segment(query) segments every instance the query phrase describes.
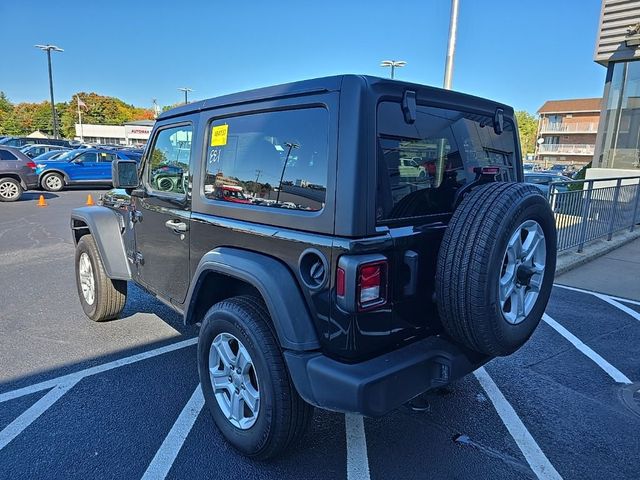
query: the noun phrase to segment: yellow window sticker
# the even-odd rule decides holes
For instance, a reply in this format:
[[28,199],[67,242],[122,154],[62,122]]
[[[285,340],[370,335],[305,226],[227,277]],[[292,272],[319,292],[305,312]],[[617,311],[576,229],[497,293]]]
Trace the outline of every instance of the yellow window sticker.
[[224,124],[226,125],[212,126],[211,142],[211,146],[223,146],[227,144],[228,125]]

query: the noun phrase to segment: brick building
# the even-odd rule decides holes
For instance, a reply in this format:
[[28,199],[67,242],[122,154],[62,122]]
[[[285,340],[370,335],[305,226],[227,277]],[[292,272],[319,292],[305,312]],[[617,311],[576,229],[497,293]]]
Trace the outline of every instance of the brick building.
[[546,167],[555,164],[562,164],[580,166],[592,161],[595,148],[602,98],[587,98],[585,99],[549,100],[538,110],[539,117],[536,154],[536,160]]

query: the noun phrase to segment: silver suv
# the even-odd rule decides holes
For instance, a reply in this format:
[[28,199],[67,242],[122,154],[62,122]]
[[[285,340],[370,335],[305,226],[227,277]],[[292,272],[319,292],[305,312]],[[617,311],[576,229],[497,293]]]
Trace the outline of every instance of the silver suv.
[[17,201],[21,196],[24,190],[32,189],[38,187],[38,177],[35,171],[36,165],[31,159],[16,148],[0,146],[0,201],[5,202]]

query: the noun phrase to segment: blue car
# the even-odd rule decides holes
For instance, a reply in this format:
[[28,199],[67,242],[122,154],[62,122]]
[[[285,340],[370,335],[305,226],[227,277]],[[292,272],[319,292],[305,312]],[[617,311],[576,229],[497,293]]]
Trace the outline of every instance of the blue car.
[[47,160],[37,163],[36,170],[39,180],[39,184],[43,189],[53,192],[62,191],[66,185],[112,185],[111,162],[116,159],[120,159],[140,161],[141,155],[137,152],[96,148],[76,149],[65,153],[53,160]]

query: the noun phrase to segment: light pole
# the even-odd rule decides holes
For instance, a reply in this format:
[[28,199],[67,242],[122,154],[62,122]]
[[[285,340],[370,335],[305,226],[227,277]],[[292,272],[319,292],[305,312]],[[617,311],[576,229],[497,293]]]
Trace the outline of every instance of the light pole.
[[444,88],[450,90],[452,87],[453,67],[455,51],[457,32],[458,12],[459,0],[451,0],[451,14],[449,30],[448,45],[446,59],[444,78]]
[[54,138],[58,139],[58,126],[57,117],[55,109],[54,97],[53,88],[52,71],[51,58],[51,51],[59,52],[63,52],[64,50],[54,45],[36,45],[33,47],[38,48],[47,53],[48,65],[49,82],[50,90],[50,96],[52,113],[53,127],[53,132]]
[[184,92],[184,99],[185,99],[184,103],[187,104],[188,102],[188,93],[193,91],[193,89],[186,87],[181,87],[176,90],[178,90]]
[[394,79],[395,68],[400,68],[406,66],[407,62],[405,61],[387,60],[385,60],[381,62],[380,66],[383,67],[390,67],[391,69],[391,74],[389,78]]

